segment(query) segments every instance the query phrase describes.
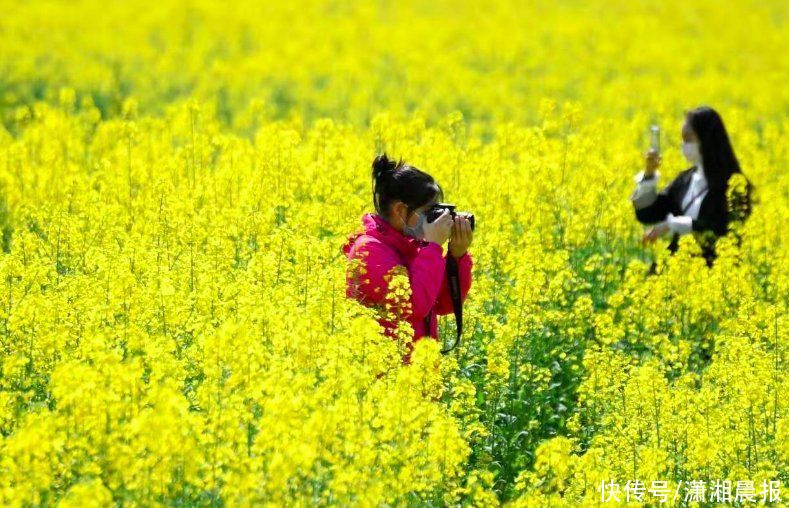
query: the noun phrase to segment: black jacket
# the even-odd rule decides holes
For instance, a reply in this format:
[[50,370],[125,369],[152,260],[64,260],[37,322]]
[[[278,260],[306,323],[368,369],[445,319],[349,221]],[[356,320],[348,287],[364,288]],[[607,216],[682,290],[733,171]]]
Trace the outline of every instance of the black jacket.
[[[694,233],[712,232],[712,235],[693,234],[699,244],[708,265],[711,265],[715,255],[714,244],[716,237],[727,234],[730,219],[729,206],[726,195],[726,189],[711,187],[699,205],[698,217],[692,221],[692,229]],[[681,205],[691,181],[692,175],[697,166],[692,166],[678,174],[667,186],[657,193],[657,199],[648,206],[635,210],[636,217],[642,224],[651,224],[663,221],[669,212],[676,216],[685,215]],[[678,248],[679,235],[675,233],[668,248],[673,252]]]

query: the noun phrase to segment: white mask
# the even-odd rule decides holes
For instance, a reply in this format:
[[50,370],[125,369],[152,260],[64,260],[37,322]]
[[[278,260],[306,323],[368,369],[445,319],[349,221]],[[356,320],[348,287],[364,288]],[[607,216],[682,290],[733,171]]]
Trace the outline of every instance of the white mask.
[[413,238],[420,239],[424,238],[424,225],[426,221],[426,216],[422,213],[416,212],[418,219],[416,226],[409,226],[404,220],[403,232],[404,234]]
[[690,163],[695,164],[699,164],[701,161],[701,156],[699,148],[699,144],[695,142],[682,142],[682,152],[684,156]]

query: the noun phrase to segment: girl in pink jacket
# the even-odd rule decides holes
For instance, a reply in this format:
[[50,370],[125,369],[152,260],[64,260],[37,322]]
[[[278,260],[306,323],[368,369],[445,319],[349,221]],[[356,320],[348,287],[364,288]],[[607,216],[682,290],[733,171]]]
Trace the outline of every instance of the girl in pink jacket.
[[[451,314],[453,310],[445,270],[447,256],[454,256],[457,260],[462,302],[464,301],[471,285],[472,258],[468,251],[473,235],[469,220],[460,216],[453,217],[446,211],[434,222],[427,222],[425,212],[433,205],[443,199],[442,190],[430,175],[408,164],[392,161],[385,154],[377,157],[372,164],[373,197],[376,213],[365,214],[362,218],[363,232],[352,234],[342,249],[349,261],[359,260],[348,268],[346,295],[366,305],[382,308],[393,301],[388,298],[388,283],[395,267],[404,268],[407,273],[411,291],[410,304],[398,309],[388,318],[381,316],[379,322],[387,335],[394,338],[395,319],[407,319],[414,330],[413,340],[408,343],[404,362],[409,364],[414,342],[425,336],[438,340],[437,315]],[[449,240],[446,256],[443,246]]]

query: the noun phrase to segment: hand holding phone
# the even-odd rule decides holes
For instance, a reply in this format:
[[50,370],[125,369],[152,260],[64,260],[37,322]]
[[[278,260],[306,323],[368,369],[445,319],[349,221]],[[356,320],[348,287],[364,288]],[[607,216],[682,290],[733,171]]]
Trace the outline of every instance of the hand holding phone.
[[644,174],[645,178],[652,178],[660,164],[662,158],[660,154],[660,128],[656,125],[652,125],[650,128],[650,148],[645,157],[646,161]]

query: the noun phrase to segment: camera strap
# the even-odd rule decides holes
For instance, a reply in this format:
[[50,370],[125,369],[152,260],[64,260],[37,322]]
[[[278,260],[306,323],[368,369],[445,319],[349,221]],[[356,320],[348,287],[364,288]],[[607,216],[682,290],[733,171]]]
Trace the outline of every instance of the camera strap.
[[685,214],[685,213],[693,204],[698,198],[707,193],[708,189],[708,187],[704,187],[701,191],[699,191],[694,195],[691,198],[688,202],[681,210],[681,214]]
[[453,350],[460,343],[463,326],[463,312],[459,276],[458,263],[454,256],[448,255],[446,262],[446,272],[450,295],[456,322],[456,328],[457,334],[455,342],[448,348],[442,349],[441,353],[446,354]]

